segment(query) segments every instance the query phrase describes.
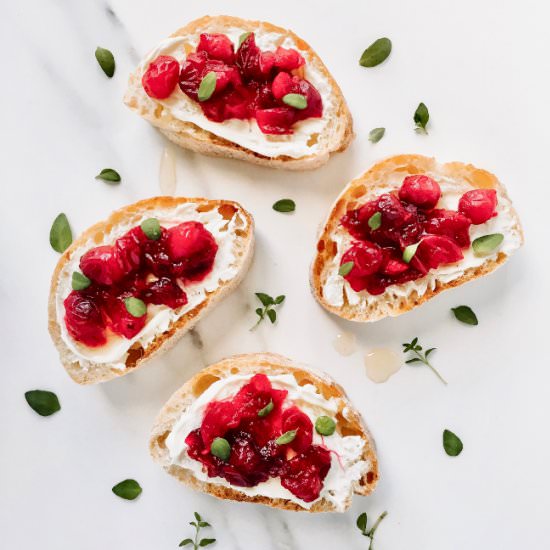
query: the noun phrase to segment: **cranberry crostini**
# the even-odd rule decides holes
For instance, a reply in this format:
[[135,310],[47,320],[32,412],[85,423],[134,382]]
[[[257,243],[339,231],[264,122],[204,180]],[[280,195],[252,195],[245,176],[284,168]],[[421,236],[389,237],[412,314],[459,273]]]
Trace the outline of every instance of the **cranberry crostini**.
[[126,105],[154,125],[171,140],[182,147],[210,155],[235,158],[273,167],[299,170],[314,168],[326,163],[331,153],[345,149],[353,136],[351,116],[341,91],[322,61],[306,43],[290,31],[264,22],[243,20],[234,16],[202,17],[190,23],[159,44],[143,61],[131,76],[124,100]]
[[223,499],[258,503],[295,511],[326,512],[343,512],[350,506],[353,494],[368,495],[373,491],[378,480],[378,465],[374,443],[360,415],[348,400],[342,388],[326,375],[309,370],[275,354],[251,354],[231,357],[200,371],[171,397],[159,414],[152,432],[150,447],[153,458],[169,473],[193,488]]
[[52,279],[49,302],[49,330],[66,370],[75,381],[82,384],[97,383],[127,374],[157,353],[170,347],[212,307],[238,285],[248,268],[254,249],[253,219],[239,204],[228,201],[166,197],[157,197],[138,202],[116,211],[106,220],[91,227],[72,243],[59,260]]
[[366,173],[348,184],[336,201],[321,232],[311,273],[311,283],[313,294],[323,307],[341,317],[354,321],[367,322],[401,314],[423,303],[444,290],[457,286],[492,272],[506,261],[523,243],[523,233],[518,217],[504,188],[494,175],[484,170],[458,162],[438,164],[434,159],[417,155],[402,155],[389,158],[375,165]]

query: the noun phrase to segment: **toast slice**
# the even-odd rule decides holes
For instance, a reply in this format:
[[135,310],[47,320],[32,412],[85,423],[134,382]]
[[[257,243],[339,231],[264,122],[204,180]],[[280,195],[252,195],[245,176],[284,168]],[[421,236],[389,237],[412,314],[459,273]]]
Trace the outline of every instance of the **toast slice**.
[[[169,349],[209,311],[238,285],[247,271],[253,254],[254,240],[254,224],[252,216],[237,203],[229,201],[161,196],[140,201],[115,211],[105,220],[94,225],[81,234],[61,256],[53,274],[50,290],[48,310],[49,317],[48,324],[51,337],[58,350],[62,364],[73,380],[80,384],[93,384],[128,374],[156,355]],[[165,316],[163,322],[155,322],[160,318],[149,310],[146,325],[137,336],[128,340],[112,335],[108,343],[118,353],[114,355],[107,347],[91,348],[80,344],[71,338],[67,331],[64,320],[65,311],[63,301],[70,292],[72,272],[79,271],[79,262],[82,255],[95,246],[112,244],[117,238],[146,219],[157,216],[159,220],[167,219],[174,223],[186,221],[201,221],[214,236],[219,246],[212,271],[205,280],[184,288],[188,295],[188,303],[176,309],[161,311]]]
[[[505,188],[492,173],[469,164],[454,162],[439,165],[435,159],[418,155],[399,155],[381,161],[347,185],[336,200],[320,233],[310,275],[310,282],[313,295],[324,308],[342,318],[359,322],[373,322],[388,316],[397,316],[418,306],[445,290],[458,286],[490,273],[503,264],[517,248],[523,244],[523,232],[518,216],[511,203]],[[406,176],[424,174],[436,180],[441,185],[443,201],[446,192],[458,196],[473,189],[493,189],[497,191],[499,206],[504,211],[492,220],[498,220],[504,227],[498,230],[504,234],[504,240],[500,249],[482,259],[478,259],[469,266],[461,261],[449,272],[442,273],[439,268],[416,281],[390,286],[380,295],[371,295],[366,291],[355,292],[338,272],[343,252],[353,239],[341,225],[340,220],[349,211],[357,208],[381,194],[397,190]],[[486,235],[495,231],[491,219],[484,230]],[[480,235],[473,235],[470,229],[472,239]]]
[[[196,490],[201,491],[222,499],[256,503],[287,510],[317,512],[343,512],[351,505],[353,493],[366,496],[374,490],[379,477],[377,457],[374,442],[357,410],[350,403],[343,389],[325,374],[307,369],[279,355],[266,353],[232,356],[202,370],[175,392],[160,412],[153,428],[150,441],[150,451],[153,459],[178,480]],[[355,467],[360,466],[355,480],[349,483],[345,492],[336,500],[327,488],[325,493],[321,492],[319,499],[309,504],[297,501],[297,497],[289,498],[274,497],[259,490],[252,492],[246,488],[234,487],[220,477],[210,478],[202,471],[197,472],[181,465],[182,456],[186,455],[186,445],[181,445],[181,452],[169,449],[176,439],[173,433],[177,433],[177,440],[187,437],[181,423],[186,414],[193,414],[193,405],[206,392],[215,390],[215,383],[225,383],[234,376],[245,377],[264,372],[267,376],[290,375],[300,389],[307,385],[312,385],[321,397],[327,400],[333,399],[336,406],[336,433],[342,436],[357,436],[361,438],[358,457]],[[336,468],[335,475],[340,475],[343,462],[333,459],[331,469]],[[330,436],[323,441],[330,448]],[[329,470],[325,484],[331,474]]]
[[[331,153],[345,150],[353,137],[352,119],[345,100],[338,85],[319,57],[307,43],[290,31],[266,22],[251,21],[229,16],[205,16],[182,27],[152,52],[130,76],[124,102],[127,106],[155,126],[170,140],[184,148],[207,155],[238,159],[261,165],[292,170],[303,170],[316,168],[327,162]],[[247,32],[251,32],[270,45],[265,49],[273,50],[280,45],[298,50],[306,61],[305,79],[320,83],[324,106],[323,119],[310,119],[296,124],[301,129],[292,135],[280,136],[260,134],[255,120],[244,130],[233,128],[232,123],[244,121],[230,120],[214,124],[203,116],[199,106],[177,87],[167,100],[156,100],[146,95],[141,82],[142,76],[151,61],[159,55],[171,55],[181,62],[187,53],[195,50],[201,33],[222,33],[228,35],[234,43],[238,41],[239,36]],[[310,120],[322,120],[322,125],[310,124]],[[297,138],[302,145],[296,150]],[[176,105],[178,116],[174,116]]]

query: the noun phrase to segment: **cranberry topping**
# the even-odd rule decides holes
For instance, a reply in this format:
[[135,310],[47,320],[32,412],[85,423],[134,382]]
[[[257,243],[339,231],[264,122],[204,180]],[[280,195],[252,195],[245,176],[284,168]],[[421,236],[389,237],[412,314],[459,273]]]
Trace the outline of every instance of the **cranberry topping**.
[[469,229],[471,225],[471,221],[467,217],[460,213],[452,210],[440,209],[436,209],[431,211],[424,225],[425,230],[427,233],[446,236],[450,238],[461,248],[465,248],[470,246],[470,242]]
[[439,185],[436,181],[429,177],[424,175],[413,175],[405,178],[399,191],[399,198],[404,201],[415,205],[424,209],[430,209],[435,207],[441,196],[441,190]]
[[162,55],[156,58],[149,66],[142,77],[142,84],[144,89],[149,96],[156,99],[164,99],[170,96],[178,83],[180,68],[179,62],[174,57]]
[[497,196],[496,191],[492,189],[476,189],[467,192],[462,196],[459,202],[459,211],[472,221],[473,224],[481,224],[496,216]]
[[[272,477],[280,477],[281,484],[299,498],[307,502],[317,499],[322,489],[324,480],[331,466],[330,452],[323,447],[313,444],[313,425],[309,417],[295,405],[286,402],[287,391],[274,389],[266,375],[257,373],[231,398],[221,401],[212,401],[207,405],[201,426],[187,435],[188,455],[203,464],[209,477],[222,477],[235,486],[252,487]],[[231,448],[229,459],[225,461],[212,454],[209,447],[216,437],[225,437]],[[291,430],[297,430],[295,439],[286,445],[275,443],[278,436]],[[274,408],[266,415],[261,417],[257,414],[272,401]]]
[[182,287],[186,283],[202,280],[212,269],[218,246],[212,234],[200,222],[185,222],[168,229],[162,228],[159,240],[150,240],[139,226],[132,229],[116,240],[114,244],[95,247],[86,252],[80,259],[80,269],[93,283],[84,290],[73,290],[65,300],[65,324],[71,337],[86,346],[95,347],[104,345],[107,341],[108,331],[128,339],[139,333],[145,325],[147,316],[135,317],[127,310],[124,299],[130,297],[138,298],[146,304],[163,305],[175,309],[187,304],[187,296]]

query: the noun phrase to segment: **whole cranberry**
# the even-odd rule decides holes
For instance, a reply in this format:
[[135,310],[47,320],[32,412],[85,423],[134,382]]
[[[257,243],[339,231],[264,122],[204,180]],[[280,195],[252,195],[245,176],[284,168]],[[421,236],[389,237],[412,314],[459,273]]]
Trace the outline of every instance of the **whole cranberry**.
[[167,277],[161,277],[161,278],[148,284],[142,296],[146,304],[165,305],[173,309],[183,306],[187,303],[187,295],[178,285],[178,284]]
[[91,347],[97,347],[105,344],[107,340],[105,333],[105,324],[100,307],[93,295],[80,291],[72,291],[64,301],[65,313],[65,323],[68,331],[71,337],[85,345]]
[[414,259],[417,258],[427,269],[435,269],[441,265],[457,262],[463,258],[462,252],[458,245],[449,237],[436,235],[428,235],[422,239],[417,249]]
[[492,189],[475,189],[464,193],[460,199],[458,208],[459,212],[463,214],[472,221],[473,224],[480,224],[484,223],[493,217],[497,215],[495,211],[498,202],[496,190]]
[[284,411],[282,417],[282,432],[285,433],[291,430],[297,430],[294,440],[288,444],[293,449],[297,452],[303,452],[310,447],[312,443],[313,433],[313,424],[309,417],[296,406],[292,406]]
[[452,210],[442,209],[434,209],[429,215],[424,224],[425,233],[447,236],[454,240],[455,243],[462,248],[468,247],[470,243],[469,229],[471,225],[471,221],[467,217],[460,213]]
[[381,247],[373,243],[366,241],[353,243],[353,246],[344,253],[341,260],[341,265],[349,262],[353,262],[353,266],[350,272],[355,277],[359,276],[362,277],[370,275],[376,272],[381,268],[384,259],[384,255]]
[[82,256],[80,260],[80,268],[84,275],[96,283],[107,286],[112,285],[122,279],[125,273],[121,267],[115,248],[109,245],[95,247],[91,249]]
[[293,134],[292,126],[296,119],[295,110],[289,107],[275,107],[277,108],[263,109],[258,109],[256,112],[256,117],[258,125],[262,133],[278,135]]
[[110,329],[116,334],[128,339],[132,338],[142,330],[146,322],[147,316],[135,317],[127,310],[123,297],[110,296],[104,303],[104,310],[108,319],[107,323]]
[[287,71],[291,71],[300,67],[304,65],[305,61],[302,55],[296,50],[291,48],[289,49],[281,47],[278,47],[275,52],[275,56],[274,65],[282,70]]
[[180,68],[179,62],[174,57],[162,55],[152,61],[142,77],[142,84],[145,91],[150,97],[157,99],[164,99],[170,96],[178,83]]
[[198,52],[205,51],[211,58],[220,60],[229,63],[233,63],[235,58],[233,44],[226,35],[214,33],[204,33],[200,35],[199,43],[197,49]]
[[399,190],[399,197],[402,201],[411,203],[423,209],[431,209],[435,207],[441,196],[441,190],[439,184],[433,179],[425,175],[412,175],[405,178]]
[[200,257],[209,250],[213,249],[217,249],[217,244],[212,234],[206,229],[202,223],[193,221],[184,222],[168,230],[167,243],[167,250],[172,260],[180,260],[185,259],[190,260]]

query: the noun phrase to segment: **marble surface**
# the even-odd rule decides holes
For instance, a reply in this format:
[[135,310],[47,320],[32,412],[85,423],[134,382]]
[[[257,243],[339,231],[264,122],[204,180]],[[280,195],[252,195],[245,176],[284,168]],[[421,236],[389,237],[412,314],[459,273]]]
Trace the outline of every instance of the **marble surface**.
[[[47,244],[52,219],[63,210],[76,234],[121,205],[159,193],[159,162],[167,141],[120,103],[127,75],[146,51],[179,26],[200,15],[228,12],[228,2],[27,0],[3,5],[0,32],[3,57],[1,160],[2,269],[0,275],[2,362],[0,442],[0,546],[11,549],[171,549],[192,532],[188,524],[195,509],[211,521],[219,550],[366,549],[368,544],[355,527],[355,517],[364,510],[373,518],[386,509],[389,513],[377,532],[376,550],[415,548],[426,550],[543,548],[546,538],[549,478],[547,313],[549,305],[546,203],[550,200],[547,163],[549,115],[547,6],[538,2],[420,0],[416,2],[234,2],[231,8],[236,15],[264,19],[290,27],[313,44],[339,82],[353,112],[357,137],[349,150],[315,172],[285,173],[176,150],[177,194],[239,200],[257,219],[257,247],[253,265],[242,286],[169,353],[132,375],[95,387],[78,387],[65,375],[45,327],[49,278],[59,256]],[[315,516],[274,511],[260,506],[221,502],[181,486],[148,459],[147,437],[156,413],[175,389],[202,367],[231,354],[268,350],[330,372],[346,389],[369,423],[378,445],[382,479],[373,497],[357,498],[347,514]],[[317,228],[344,183],[381,157],[402,152],[426,153],[444,160],[464,160],[492,170],[504,181],[525,223],[526,245],[507,265],[489,277],[446,294],[407,315],[369,325],[354,325],[323,312],[308,291],[308,272]],[[438,349],[432,359],[450,383],[446,388],[426,369],[405,367],[385,384],[376,385],[366,377],[362,360],[366,350],[383,345],[400,353],[400,344],[414,337]],[[256,291],[287,295],[275,327],[265,323],[252,333]],[[51,389],[60,396],[62,412],[43,419],[27,407],[22,393],[33,388]],[[393,39],[394,51],[387,63],[369,71],[356,64],[363,49],[381,35]],[[129,476],[140,481],[144,493],[133,503],[112,496],[111,486]],[[92,56],[97,45],[112,49],[118,62],[114,79],[105,78]],[[428,105],[432,117],[428,137],[413,133],[412,113],[420,100]],[[333,349],[333,339],[344,330],[356,333],[360,351],[344,358]],[[447,458],[440,442],[444,427],[461,435],[465,449],[459,458]],[[459,324],[450,314],[450,306],[471,304],[481,321],[477,328]],[[116,167],[124,180],[116,187],[93,180],[103,167]],[[273,212],[271,205],[283,196],[295,199],[298,210],[289,216]],[[369,129],[385,125],[386,137],[374,147],[367,139]]]

